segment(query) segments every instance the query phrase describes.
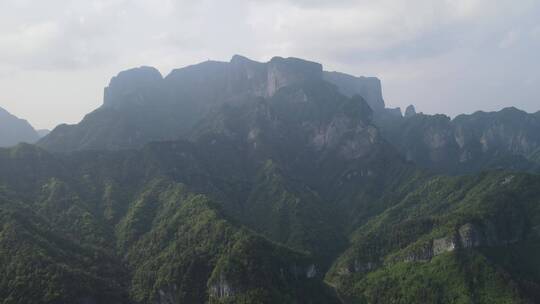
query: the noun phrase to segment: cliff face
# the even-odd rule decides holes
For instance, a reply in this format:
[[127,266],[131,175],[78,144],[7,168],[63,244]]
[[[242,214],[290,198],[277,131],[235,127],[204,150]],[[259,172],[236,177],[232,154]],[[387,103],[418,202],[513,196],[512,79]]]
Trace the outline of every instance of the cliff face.
[[374,77],[358,77],[338,72],[324,72],[324,79],[336,85],[342,93],[348,96],[359,95],[365,99],[374,112],[384,112],[385,104],[382,95],[381,83],[379,79]]
[[410,105],[406,108],[405,112],[404,117],[407,118],[411,117],[417,114],[414,105]]
[[[0,274],[0,298],[16,303],[285,303],[314,304],[350,303],[447,303],[493,303],[493,297],[504,303],[520,303],[520,299],[534,299],[529,291],[540,290],[540,178],[536,175],[495,171],[476,175],[436,176],[405,161],[445,171],[483,168],[503,154],[538,160],[536,113],[531,115],[512,109],[496,113],[480,113],[451,119],[443,115],[415,114],[411,107],[403,118],[400,109],[381,109],[380,88],[373,81],[344,75],[326,76],[319,64],[292,58],[275,58],[264,64],[237,55],[229,62],[207,62],[173,71],[164,79],[156,69],[144,67],[120,73],[104,91],[104,106],[89,114],[78,126],[60,126],[40,143],[57,151],[94,150],[54,154],[31,144],[0,150]],[[332,76],[350,81],[349,86],[328,81]],[[403,154],[386,142],[385,134]]]
[[427,115],[421,114],[411,115],[385,122],[379,124],[386,138],[410,161],[424,167],[451,173],[470,172],[486,168],[535,169],[536,154],[540,146],[540,136],[537,131],[540,127],[540,121],[536,115],[527,113],[514,108],[507,108],[497,112],[479,112],[469,115],[461,115],[452,120],[444,115]]
[[[474,298],[480,303],[490,303],[493,295],[497,292],[497,298],[519,299],[536,299],[538,283],[528,280],[539,276],[540,270],[536,263],[540,236],[538,198],[540,194],[538,187],[540,180],[535,176],[502,172],[484,173],[478,176],[438,177],[426,180],[412,192],[408,192],[401,201],[358,229],[351,237],[351,246],[336,262],[326,277],[343,292],[344,297],[351,299],[362,298],[386,302],[396,295],[408,302],[415,302],[419,299],[453,298],[455,294],[465,298]],[[525,268],[533,277],[519,277]],[[508,288],[508,276],[514,276],[513,287]],[[523,294],[517,295],[514,288],[521,288]],[[430,287],[426,289],[423,284],[418,282],[429,282]],[[524,269],[516,264],[527,265]],[[487,280],[492,280],[488,285],[484,284]],[[469,282],[465,277],[475,279]]]
[[257,62],[241,56],[235,55],[230,62],[209,61],[175,70],[163,78],[157,69],[149,67],[142,67],[125,71],[114,77],[104,91],[104,105],[88,115],[78,125],[61,125],[40,141],[41,146],[54,151],[66,151],[96,149],[110,149],[137,148],[151,141],[176,139],[188,136],[191,129],[205,116],[225,104],[237,104],[258,98],[270,98],[284,88],[328,81],[336,84],[342,95],[361,95],[373,110],[384,108],[379,80],[374,78],[357,78],[349,75],[323,72],[321,64],[300,59],[275,57],[265,63]]
[[501,227],[491,221],[486,221],[482,223],[466,223],[461,226],[456,228],[456,231],[445,237],[437,238],[433,239],[431,243],[424,247],[420,250],[416,250],[408,254],[406,258],[402,258],[401,261],[411,262],[424,261],[429,261],[439,255],[457,250],[472,249],[482,247],[486,248],[491,247],[505,246],[513,244],[523,240],[526,233],[526,227],[524,222],[524,218],[514,217],[515,222],[507,223],[508,225]]
[[32,143],[38,140],[40,136],[37,133],[34,129],[26,120],[20,119],[1,108],[0,109],[0,147],[6,147],[13,146],[21,142]]
[[112,78],[109,84],[104,90],[103,107],[121,108],[125,106],[135,106],[139,105],[150,104],[160,98],[159,93],[163,84],[163,78],[157,69],[150,67],[140,67],[121,72],[116,76]]

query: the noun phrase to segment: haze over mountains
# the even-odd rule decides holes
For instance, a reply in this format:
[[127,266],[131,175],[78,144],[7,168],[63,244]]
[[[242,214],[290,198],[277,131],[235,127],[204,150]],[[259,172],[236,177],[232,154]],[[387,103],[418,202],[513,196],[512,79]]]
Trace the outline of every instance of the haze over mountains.
[[21,119],[11,114],[4,109],[0,107],[0,147],[7,147],[15,145],[22,142],[33,143],[37,141],[43,135],[47,135],[43,133],[39,134],[25,119]]
[[52,134],[39,143],[46,148],[67,151],[86,149],[115,149],[139,147],[152,140],[176,139],[185,134],[205,115],[221,105],[239,103],[247,99],[256,97],[267,98],[273,96],[280,88],[310,81],[316,82],[331,79],[343,86],[343,90],[349,95],[361,93],[372,108],[385,109],[379,80],[374,78],[358,78],[343,74],[323,72],[321,64],[293,58],[274,58],[267,63],[259,63],[237,55],[232,58],[230,62],[218,62],[210,61],[180,69],[174,70],[164,78],[155,68],[143,67],[125,71],[113,78],[105,90],[103,106],[85,117],[80,124],[73,126],[61,125]]
[[505,166],[528,167],[537,165],[530,162],[540,148],[540,138],[537,131],[540,125],[539,114],[528,114],[512,107],[498,112],[461,115],[452,120],[445,115],[432,115],[416,114],[414,107],[408,108],[403,118],[400,109],[385,109],[380,80],[372,77],[357,77],[337,72],[325,72],[320,64],[293,58],[274,58],[267,63],[261,63],[236,55],[228,62],[218,62],[210,61],[175,70],[164,78],[155,68],[143,67],[122,72],[111,80],[109,86],[105,89],[103,106],[88,115],[77,125],[61,125],[38,144],[52,151],[72,151],[88,149],[113,149],[138,148],[151,141],[172,140],[187,137],[191,129],[206,115],[224,104],[237,104],[251,98],[268,98],[273,96],[280,88],[310,82],[326,82],[336,85],[340,93],[350,97],[357,95],[362,96],[374,113],[374,122],[385,134],[385,138],[409,160],[423,167],[458,172],[473,171],[486,167],[496,167],[506,159],[513,158]]
[[172,71],[165,78],[153,67],[141,67],[119,73],[104,90],[104,104],[75,125],[60,125],[34,145],[23,144],[0,150],[0,256],[0,297],[6,303],[432,303],[540,303],[540,175],[540,113],[528,114],[512,107],[491,113],[480,112],[451,119],[443,115],[423,115],[410,106],[402,116],[401,110],[385,108],[380,80],[324,71],[321,64],[294,58],[276,57],[264,64],[241,56],[234,56],[230,62],[209,61]]

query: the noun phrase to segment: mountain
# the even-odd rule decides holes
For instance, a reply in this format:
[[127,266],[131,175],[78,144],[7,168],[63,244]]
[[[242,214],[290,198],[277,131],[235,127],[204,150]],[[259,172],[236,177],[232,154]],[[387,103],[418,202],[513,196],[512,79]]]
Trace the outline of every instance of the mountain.
[[350,303],[390,303],[397,300],[401,303],[537,303],[540,299],[540,266],[537,257],[540,252],[540,217],[539,176],[500,171],[481,174],[477,176],[447,177],[440,176],[430,179],[405,196],[401,201],[356,230],[351,236],[351,246],[336,262],[327,277]]
[[[0,289],[11,291],[3,296],[22,302],[48,303],[52,302],[143,303],[205,303],[340,303],[335,291],[321,279],[334,260],[347,245],[347,232],[363,219],[353,216],[365,210],[374,213],[380,212],[378,207],[352,201],[352,197],[378,196],[382,190],[375,187],[387,179],[402,180],[412,170],[380,136],[372,121],[373,111],[361,96],[348,97],[341,94],[337,87],[318,77],[305,77],[300,81],[292,81],[266,97],[247,94],[231,102],[224,103],[205,113],[183,140],[154,142],[136,150],[87,151],[65,154],[52,154],[35,146],[23,145],[2,152],[0,184],[5,186],[6,209],[16,208],[23,218],[35,219],[35,223],[13,223],[24,235],[29,228],[43,235],[43,239],[30,240],[6,255],[6,284],[10,284],[16,276],[32,278],[33,286],[47,286],[38,292],[28,285],[15,286],[5,285]],[[44,261],[48,268],[38,276],[32,276],[32,269],[18,267],[33,260]],[[101,252],[95,259],[87,257],[85,248]],[[71,287],[72,280],[87,282],[83,287]],[[103,110],[123,106],[107,102]],[[68,265],[62,265],[61,260],[75,255]],[[351,207],[350,211],[336,209],[337,205]],[[26,248],[41,255],[25,254]],[[283,79],[293,79],[294,75],[286,74]],[[357,181],[365,181],[363,186],[355,186]],[[58,248],[57,243],[65,244],[66,249]],[[6,239],[5,248],[12,248]],[[152,91],[152,85],[143,89]]]
[[[143,67],[119,73],[104,91],[104,104],[76,125],[58,127],[36,145],[22,144],[0,151],[0,299],[7,303],[124,303],[128,304],[231,303],[361,304],[366,303],[539,303],[540,269],[537,257],[540,252],[540,178],[529,165],[537,162],[540,154],[533,130],[539,115],[509,109],[496,113],[477,113],[451,119],[442,115],[424,115],[409,107],[404,118],[399,109],[385,109],[378,80],[324,72],[320,64],[299,59],[276,57],[264,64],[236,55],[230,62],[206,62],[173,71],[164,78],[155,68]],[[472,150],[467,169],[455,168],[462,147]],[[458,145],[455,131],[460,129],[464,144]],[[479,139],[490,149],[475,148]]]
[[35,143],[39,138],[39,136],[32,126],[25,120],[17,118],[17,117],[11,114],[4,109],[0,107],[0,147],[6,147],[13,146],[20,142]]
[[40,137],[40,138],[45,136],[49,134],[50,132],[50,130],[46,129],[38,129],[40,130],[36,130],[36,131]]
[[321,273],[312,255],[279,245],[255,233],[222,212],[226,193],[226,181],[217,176],[210,180],[200,177],[206,173],[196,159],[192,144],[179,142],[152,145],[139,152],[107,153],[81,153],[68,156],[56,156],[32,146],[22,145],[6,150],[0,150],[1,215],[4,223],[0,236],[0,251],[2,275],[0,298],[15,303],[212,303],[260,301],[266,303],[298,302],[303,303],[338,303],[332,289],[322,283]]
[[299,59],[275,57],[265,64],[237,55],[228,62],[209,61],[175,70],[163,78],[157,69],[149,67],[141,67],[122,72],[112,79],[109,85],[104,91],[104,102],[102,106],[88,115],[77,125],[60,125],[38,143],[50,151],[71,151],[93,149],[112,149],[139,148],[151,141],[179,139],[186,136],[197,122],[208,113],[223,104],[234,104],[245,99],[257,97],[267,98],[272,96],[281,88],[290,85],[324,79],[335,80],[339,86],[346,87],[349,93],[361,93],[370,106],[378,105],[384,107],[379,80],[372,78],[357,78],[341,74],[323,72],[320,64]]
[[382,89],[380,79],[373,77],[358,77],[338,72],[324,72],[323,78],[329,82],[337,85],[340,91],[347,96],[351,97],[355,95],[359,95],[366,99],[367,102],[374,112],[382,112],[385,108],[385,104],[382,95]]
[[497,112],[478,112],[468,115],[460,115],[452,119],[444,115],[411,114],[378,124],[385,136],[407,159],[423,167],[446,173],[459,173],[476,172],[483,169],[494,168],[505,168],[526,171],[533,171],[538,170],[538,161],[537,152],[540,147],[540,120],[538,114],[530,114],[515,108],[506,108]]

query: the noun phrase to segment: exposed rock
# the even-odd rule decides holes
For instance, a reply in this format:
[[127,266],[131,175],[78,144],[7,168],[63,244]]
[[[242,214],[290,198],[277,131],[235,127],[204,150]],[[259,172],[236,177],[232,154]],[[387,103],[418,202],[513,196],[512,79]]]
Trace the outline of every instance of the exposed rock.
[[[432,150],[440,149],[446,147],[451,144],[452,138],[453,138],[451,130],[440,128],[434,126],[428,128],[425,133],[424,138],[424,143]],[[437,158],[432,160],[437,161]]]
[[267,96],[271,96],[278,90],[283,87],[297,83],[300,83],[312,80],[322,79],[322,65],[318,63],[306,61],[298,58],[287,58],[275,57],[270,60],[267,69]]
[[357,259],[355,259],[353,263],[350,265],[346,265],[345,267],[341,267],[337,272],[341,275],[347,275],[353,273],[365,273],[373,270],[379,267],[381,263],[377,262],[369,261],[370,262],[361,261]]
[[374,77],[358,77],[338,72],[324,72],[324,79],[336,85],[342,93],[350,97],[357,95],[362,96],[367,102],[373,111],[378,112],[384,111],[385,105],[382,95],[381,83],[379,79]]
[[310,264],[312,265],[309,265],[306,271],[306,278],[310,279],[316,277],[318,273],[317,270],[316,266],[314,264]]
[[234,289],[223,275],[220,275],[218,282],[214,283],[210,288],[210,295],[211,297],[220,298],[225,298],[234,296],[236,293]]
[[450,237],[446,237],[433,240],[433,255],[436,256],[443,253],[448,252],[454,251],[456,248],[456,240],[454,236],[448,236]]
[[155,95],[161,87],[163,80],[161,73],[156,68],[144,66],[120,72],[117,76],[112,78],[109,84],[104,90],[103,107],[120,107],[127,103],[134,104],[134,103],[139,104],[151,103],[160,94]]
[[343,158],[348,160],[361,158],[373,151],[374,143],[379,140],[379,134],[377,128],[370,124],[372,117],[372,111],[362,97],[358,96],[353,96],[342,112],[338,114],[327,124],[322,125],[319,123],[318,125],[311,123],[304,126],[307,131],[311,134],[311,143],[317,151],[328,150],[335,150]]
[[229,64],[224,66],[225,72],[223,76],[227,78],[228,86],[228,90],[230,94],[247,93],[255,96],[268,97],[272,96],[281,88],[287,86],[312,80],[322,79],[322,66],[318,63],[308,61],[296,58],[290,58],[274,57],[267,63],[260,63],[239,55],[234,55]]
[[392,119],[387,115],[384,120],[379,118],[376,122],[390,142],[399,149],[406,158],[421,166],[441,171],[445,173],[466,173],[484,169],[505,168],[516,170],[531,171],[540,170],[537,160],[540,157],[534,157],[534,153],[540,149],[540,121],[537,115],[524,112],[514,108],[507,108],[497,112],[479,112],[469,115],[460,115],[453,119],[443,115],[430,115],[420,114],[410,115],[412,111],[405,115],[408,119],[401,119],[397,116]]
[[[129,148],[138,148],[151,141],[174,140],[185,136],[202,119],[225,104],[232,105],[257,100],[261,98],[269,99],[284,87],[299,86],[312,82],[328,84],[328,90],[335,90],[334,86],[324,82],[322,64],[295,58],[287,58],[275,57],[265,63],[257,62],[241,56],[235,55],[230,62],[207,61],[202,63],[174,70],[164,79],[156,68],[142,67],[128,70],[120,73],[111,80],[109,85],[104,91],[104,102],[101,108],[89,114],[78,125],[60,125],[40,141],[41,146],[54,151],[67,151],[91,149],[104,149],[115,150]],[[298,89],[295,96],[288,96],[293,102],[306,103],[308,99],[304,91]]]
[[376,268],[378,264],[378,263],[373,262],[369,262],[363,263],[357,260],[354,261],[354,266],[353,270],[358,273],[361,272],[365,272],[370,271]]
[[433,240],[433,252],[434,256],[441,254],[441,253],[453,251],[457,248],[470,249],[485,246],[502,246],[520,241],[524,232],[524,225],[521,220],[512,215],[511,215],[515,220],[510,227],[499,227],[490,221],[485,221],[480,225],[471,223],[467,223],[459,227],[455,235]]
[[[423,262],[428,261],[432,259],[434,255],[434,248],[435,246],[431,244],[427,244],[429,245],[423,246],[421,248],[410,253],[400,260],[407,262]],[[441,249],[440,246],[439,249]]]
[[472,248],[479,247],[485,244],[484,238],[482,233],[474,224],[468,223],[459,228],[458,233],[462,248]]
[[514,175],[510,175],[506,177],[505,178],[501,183],[501,185],[505,185],[511,183],[512,181],[515,177]]
[[406,108],[404,116],[406,118],[412,117],[412,116],[416,115],[416,111],[414,105],[410,105]]
[[[497,231],[497,226],[490,221],[484,221],[481,225],[469,223],[464,224],[458,228],[455,234],[440,238],[434,239],[429,243],[413,250],[403,255],[399,255],[390,261],[393,262],[423,262],[430,261],[432,258],[441,254],[454,251],[458,249],[468,249],[486,246],[503,246],[518,241],[523,233],[524,226],[516,219],[513,232],[503,231]],[[365,271],[364,267],[355,267],[355,272],[360,272]]]

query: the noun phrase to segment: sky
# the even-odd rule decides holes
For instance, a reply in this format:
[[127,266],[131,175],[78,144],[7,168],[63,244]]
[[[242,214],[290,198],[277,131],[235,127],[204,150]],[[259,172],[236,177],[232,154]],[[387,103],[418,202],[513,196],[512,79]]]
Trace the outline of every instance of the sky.
[[320,62],[326,70],[336,70],[355,75],[376,76],[382,80],[384,98],[388,107],[404,107],[413,103],[423,113],[442,113],[453,116],[478,110],[493,111],[512,105],[532,113],[540,110],[540,0],[414,0],[400,1],[328,0],[196,0],[0,0],[0,106],[18,116],[26,119],[37,128],[52,128],[61,123],[78,123],[85,114],[102,105],[103,90],[112,76],[125,69],[145,65],[157,67],[165,76],[173,69],[211,59],[227,61],[236,53],[265,62],[274,56],[297,57]]

